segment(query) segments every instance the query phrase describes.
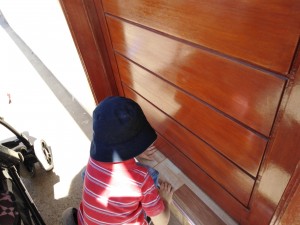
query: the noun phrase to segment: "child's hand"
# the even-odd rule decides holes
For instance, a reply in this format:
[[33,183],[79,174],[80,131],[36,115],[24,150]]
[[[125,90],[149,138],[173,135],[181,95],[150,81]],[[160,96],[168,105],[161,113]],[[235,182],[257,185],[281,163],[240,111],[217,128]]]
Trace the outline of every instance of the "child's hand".
[[172,185],[170,183],[163,181],[160,180],[159,182],[160,186],[159,193],[162,199],[163,199],[169,204],[171,203],[174,191]]
[[138,156],[139,157],[143,159],[150,160],[150,161],[154,159],[153,157],[154,153],[158,150],[154,147],[156,146],[150,146],[150,147],[146,149],[143,153]]

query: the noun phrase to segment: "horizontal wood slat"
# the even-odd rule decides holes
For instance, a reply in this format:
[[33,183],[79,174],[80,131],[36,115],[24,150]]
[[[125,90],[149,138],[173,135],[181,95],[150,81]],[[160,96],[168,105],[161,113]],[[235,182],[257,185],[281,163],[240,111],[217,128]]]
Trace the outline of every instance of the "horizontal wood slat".
[[[253,176],[256,176],[266,144],[266,140],[262,138],[231,120],[201,103],[175,87],[146,71],[129,61],[118,55],[117,59],[120,75],[123,82],[142,96],[150,101],[160,109],[199,137],[204,140],[241,167]],[[174,142],[178,142],[178,139],[174,139]]]
[[218,56],[149,31],[121,21],[111,17],[107,17],[110,32],[114,49],[134,61],[172,83],[240,121],[250,127],[267,136],[269,136],[285,82],[284,80],[277,77]]
[[133,99],[139,103],[144,111],[148,120],[159,133],[171,142],[179,146],[183,153],[187,155],[190,159],[205,171],[223,187],[245,205],[247,205],[249,200],[254,183],[253,179],[223,157],[197,138],[187,130],[153,106],[141,97],[129,89],[124,86],[125,95],[128,97]]
[[177,164],[181,171],[182,171],[197,185],[205,192],[212,197],[213,200],[238,222],[247,215],[248,209],[239,202],[228,192],[219,185],[209,176],[195,164],[190,161],[190,159],[185,156],[182,152],[175,147],[169,142],[160,135],[158,135],[158,138],[154,145],[165,155],[176,164]]
[[226,54],[283,74],[287,74],[298,42],[300,26],[300,0],[255,1],[242,1],[237,0],[222,2],[215,0],[206,1],[204,0],[175,1],[159,0],[133,0],[129,1],[117,0],[103,0],[104,11],[109,13],[177,37]]

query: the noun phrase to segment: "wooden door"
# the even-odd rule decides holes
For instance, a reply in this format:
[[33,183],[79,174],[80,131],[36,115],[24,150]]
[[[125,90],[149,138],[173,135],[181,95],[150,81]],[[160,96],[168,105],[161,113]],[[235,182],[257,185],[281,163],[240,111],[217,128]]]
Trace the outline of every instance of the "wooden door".
[[[221,207],[242,224],[269,224],[299,160],[299,112],[295,110],[295,101],[299,105],[299,56],[300,4],[298,0],[278,0],[270,2],[258,1],[203,1],[121,0],[92,0],[80,1],[60,0],[71,28],[78,27],[73,33],[79,52],[83,57],[85,65],[96,65],[106,71],[101,78],[92,68],[88,73],[94,90],[101,81],[101,86],[108,86],[110,91],[96,96],[99,102],[105,96],[116,93],[132,98],[140,104],[149,120],[159,135],[157,146],[202,189],[212,197]],[[101,57],[96,61],[90,57],[94,51],[87,52],[85,40],[95,45],[94,49]],[[81,12],[80,20],[75,12]]]

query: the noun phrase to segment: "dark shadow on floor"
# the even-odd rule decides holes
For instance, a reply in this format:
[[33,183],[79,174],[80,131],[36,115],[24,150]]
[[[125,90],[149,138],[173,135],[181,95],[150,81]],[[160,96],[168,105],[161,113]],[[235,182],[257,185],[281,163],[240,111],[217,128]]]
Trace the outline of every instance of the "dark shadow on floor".
[[[68,196],[60,199],[55,199],[54,192],[54,185],[60,182],[59,176],[52,171],[48,172],[44,171],[37,163],[37,172],[34,177],[30,177],[24,166],[21,171],[22,180],[28,191],[41,216],[47,225],[50,224],[57,225],[61,224],[61,220],[62,212],[69,207],[73,207],[77,208],[81,200],[83,180],[82,179],[81,172],[79,173],[73,178],[69,188],[69,192]],[[45,177],[47,177],[48,182],[45,182]],[[41,199],[41,195],[43,196]]]

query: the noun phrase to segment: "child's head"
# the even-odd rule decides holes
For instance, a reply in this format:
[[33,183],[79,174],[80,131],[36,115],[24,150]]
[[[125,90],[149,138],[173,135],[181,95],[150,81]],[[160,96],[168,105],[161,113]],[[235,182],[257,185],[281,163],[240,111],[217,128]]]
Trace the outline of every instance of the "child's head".
[[154,130],[147,120],[140,106],[132,100],[124,97],[115,96],[104,99],[96,108],[93,113],[93,139],[91,144],[90,155],[95,160],[103,162],[121,162],[135,157],[143,152],[156,140],[157,136]]

